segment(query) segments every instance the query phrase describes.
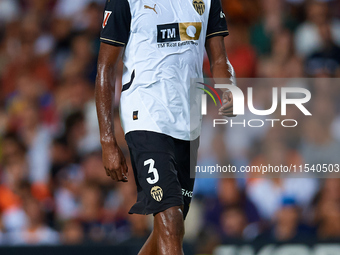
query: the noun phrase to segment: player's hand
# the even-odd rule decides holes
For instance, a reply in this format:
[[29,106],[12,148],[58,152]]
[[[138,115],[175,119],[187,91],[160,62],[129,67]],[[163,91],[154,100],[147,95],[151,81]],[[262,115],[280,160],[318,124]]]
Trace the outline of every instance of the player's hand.
[[222,98],[223,104],[223,106],[219,109],[219,113],[217,114],[229,117],[233,117],[237,116],[233,114],[233,96],[231,92],[229,91],[225,91],[223,94],[223,100]]
[[109,176],[114,180],[120,182],[128,182],[128,168],[126,162],[126,160],[120,148],[116,145],[103,145],[102,143],[102,157],[103,163],[107,176]]

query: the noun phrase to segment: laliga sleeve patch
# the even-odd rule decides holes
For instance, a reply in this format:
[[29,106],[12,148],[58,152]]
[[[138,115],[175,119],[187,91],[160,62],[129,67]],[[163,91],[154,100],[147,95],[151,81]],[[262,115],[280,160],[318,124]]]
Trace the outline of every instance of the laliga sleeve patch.
[[104,13],[104,17],[102,25],[102,29],[103,27],[104,29],[107,24],[110,17],[112,13],[112,11],[105,11]]
[[129,37],[130,33],[131,17],[130,6],[127,0],[107,0],[103,17],[102,28],[101,32],[100,37],[101,42],[113,45],[119,47],[124,47],[128,42]]

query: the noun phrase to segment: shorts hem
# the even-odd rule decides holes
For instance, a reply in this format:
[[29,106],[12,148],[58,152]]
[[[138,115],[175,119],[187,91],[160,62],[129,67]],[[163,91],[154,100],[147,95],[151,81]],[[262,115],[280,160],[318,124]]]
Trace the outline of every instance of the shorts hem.
[[184,206],[184,203],[174,203],[172,204],[168,204],[163,206],[156,210],[144,210],[142,211],[134,209],[130,209],[129,214],[135,214],[144,215],[148,215],[153,214],[153,216],[154,216],[159,213],[164,211],[172,207],[179,206]]

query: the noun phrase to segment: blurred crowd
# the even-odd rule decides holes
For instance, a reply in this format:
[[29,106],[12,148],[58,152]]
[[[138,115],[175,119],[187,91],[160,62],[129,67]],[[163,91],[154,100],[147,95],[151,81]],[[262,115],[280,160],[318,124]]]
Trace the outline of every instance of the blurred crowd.
[[[136,200],[136,192],[133,177],[130,173],[129,183],[116,183],[106,176],[101,160],[101,150],[94,98],[94,83],[96,75],[96,59],[100,44],[99,40],[105,0],[0,0],[0,245],[80,244],[85,243],[115,244],[146,239],[150,231],[150,217],[131,215],[127,213]],[[302,238],[333,239],[340,238],[340,179],[315,179],[311,178],[277,179],[254,178],[248,176],[240,179],[198,179],[190,212],[186,224],[186,240],[195,243],[199,251],[209,253],[217,244],[245,240],[294,241]],[[225,40],[228,56],[239,78],[340,78],[340,1],[334,0],[223,0],[222,4],[227,16],[230,34]],[[304,118],[297,128],[287,130],[281,127],[249,130],[242,135],[228,128],[217,133],[212,132],[201,138],[199,162],[239,165],[325,163],[340,163],[340,86],[325,79],[318,83],[303,85],[312,91],[313,99],[309,106],[314,118]],[[125,155],[129,156],[117,110],[114,117],[116,137]],[[255,100],[261,109],[271,104],[267,88],[259,84],[258,89],[264,91]],[[117,73],[116,106],[118,106],[122,67],[120,63]],[[289,110],[290,118],[302,119],[300,110],[293,108]],[[206,149],[211,141],[218,141],[216,151]],[[211,77],[207,57],[204,66],[205,76]]]

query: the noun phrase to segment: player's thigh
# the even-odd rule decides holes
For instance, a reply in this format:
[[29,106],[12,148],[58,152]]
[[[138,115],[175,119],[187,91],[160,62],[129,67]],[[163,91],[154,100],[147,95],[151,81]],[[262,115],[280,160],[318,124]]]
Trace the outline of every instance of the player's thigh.
[[152,132],[142,131],[138,131],[129,133],[126,137],[134,162],[137,181],[141,188],[145,198],[144,205],[145,209],[143,212],[147,214],[153,213],[154,214],[165,210],[173,206],[178,206],[183,204],[182,192],[180,183],[178,179],[175,159],[173,138],[165,135]]
[[145,152],[140,154],[137,162],[137,168],[141,171],[137,171],[138,181],[142,187],[144,192],[148,195],[150,199],[149,203],[154,205],[156,208],[159,207],[174,205],[178,205],[182,204],[181,198],[181,187],[177,176],[177,172],[174,159],[170,154],[162,152]]
[[185,219],[187,215],[193,194],[194,182],[195,182],[194,169],[196,165],[197,161],[197,153],[199,142],[199,138],[195,139],[197,140],[192,141],[188,141],[176,140],[176,152],[175,156],[176,160],[176,166],[178,174],[178,178],[181,185],[182,193],[184,204],[183,214]]

